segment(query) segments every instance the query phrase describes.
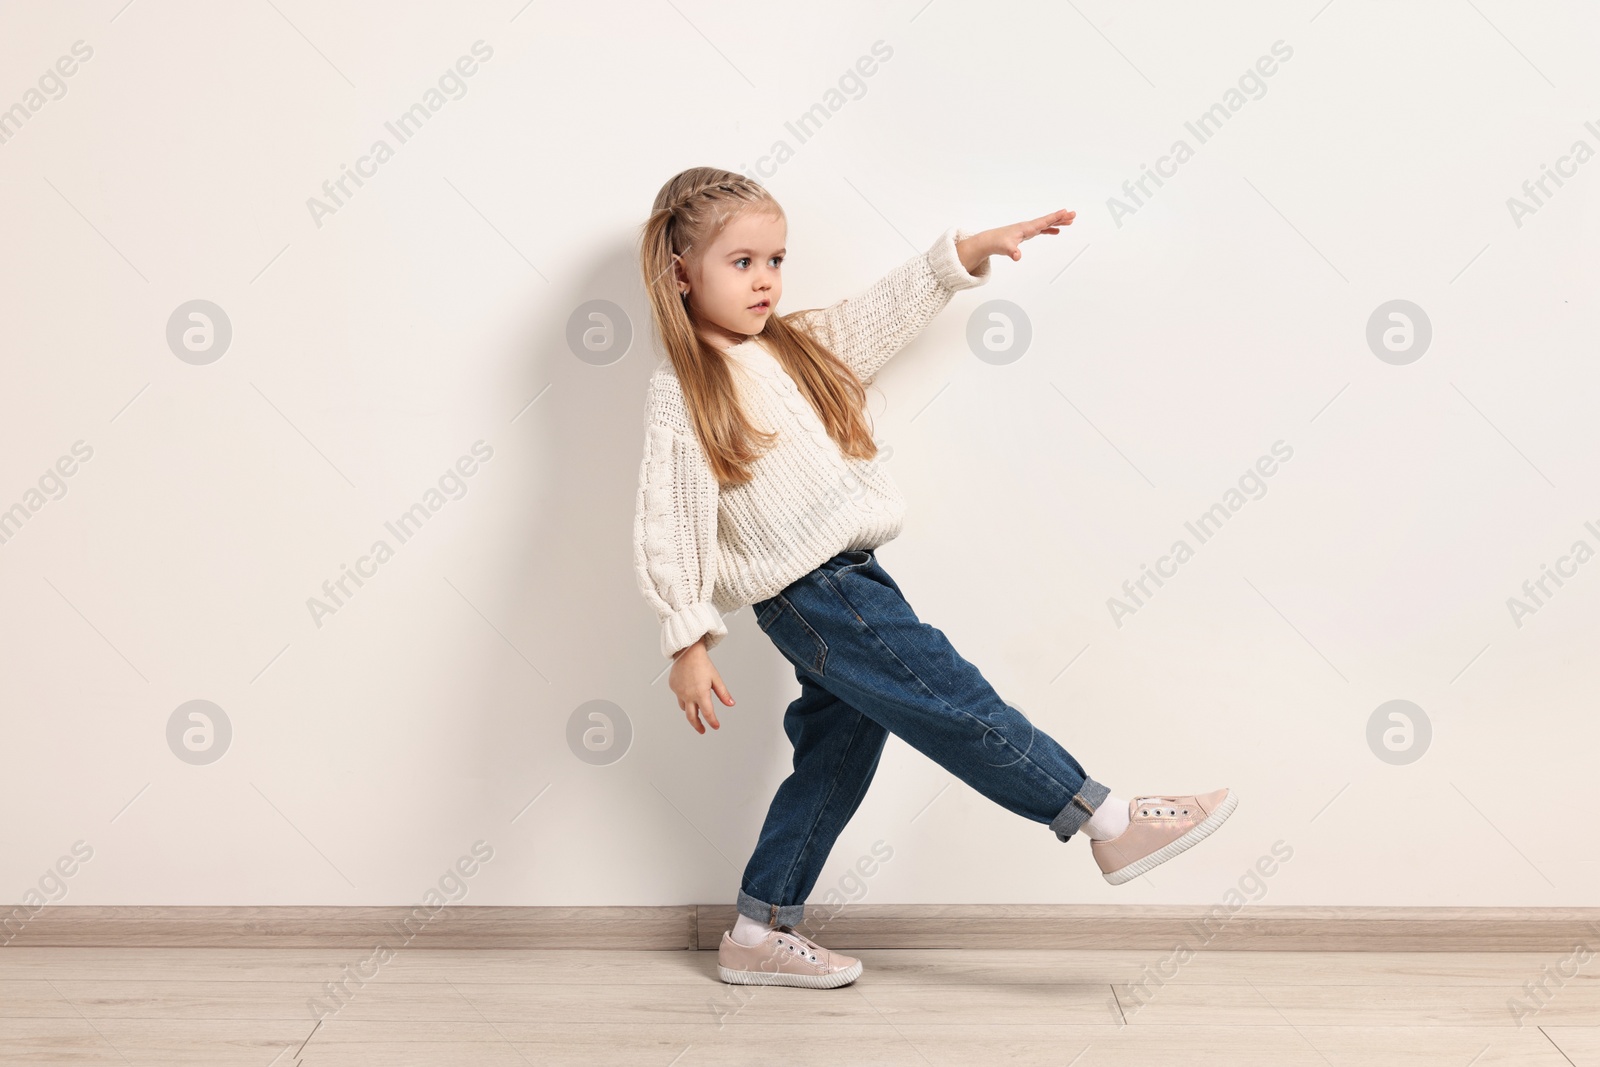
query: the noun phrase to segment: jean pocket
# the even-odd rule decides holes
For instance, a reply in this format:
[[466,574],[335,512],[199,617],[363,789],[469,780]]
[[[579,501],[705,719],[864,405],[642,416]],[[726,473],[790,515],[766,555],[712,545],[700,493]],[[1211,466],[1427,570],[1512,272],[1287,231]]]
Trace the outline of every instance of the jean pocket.
[[820,635],[799,613],[785,595],[776,594],[757,615],[757,625],[786,657],[796,664],[819,674],[823,673],[827,654],[827,644]]
[[875,551],[864,550],[840,555],[855,557],[852,561],[823,575],[837,595],[848,605],[859,621],[862,614],[861,603],[871,603],[884,589],[897,597],[902,596],[899,587],[878,561]]
[[863,567],[873,562],[875,557],[871,550],[848,550],[838,554],[837,558],[844,561],[842,565],[836,569],[835,573],[841,573]]

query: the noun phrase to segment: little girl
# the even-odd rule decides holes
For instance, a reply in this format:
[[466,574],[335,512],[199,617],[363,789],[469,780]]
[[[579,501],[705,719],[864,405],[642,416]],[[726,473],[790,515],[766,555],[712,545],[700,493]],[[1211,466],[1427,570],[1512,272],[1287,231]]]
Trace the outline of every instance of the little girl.
[[712,697],[735,704],[708,654],[728,632],[722,615],[750,604],[758,626],[793,667],[801,690],[784,715],[784,730],[794,746],[793,770],[776,792],[737,894],[737,922],[720,940],[719,976],[728,983],[838,987],[857,979],[862,961],[825,948],[794,930],[830,850],[865,795],[891,731],[995,803],[1051,829],[1062,843],[1082,828],[1105,879],[1121,885],[1212,834],[1233,811],[1237,798],[1226,788],[1196,795],[1141,794],[1125,801],[1091,778],[1065,749],[1002,699],[939,629],[920,621],[874,551],[900,533],[905,501],[880,462],[864,413],[865,384],[943,308],[955,292],[987,282],[992,254],[1020,260],[1020,242],[1072,223],[1072,210],[972,234],[956,227],[858,295],[825,308],[778,314],[787,229],[783,210],[762,185],[735,172],[700,166],[677,174],[660,189],[641,237],[642,272],[666,358],[649,378],[634,532],[634,563],[639,587],[661,621],[661,651],[674,659],[669,683],[693,729],[720,728]]

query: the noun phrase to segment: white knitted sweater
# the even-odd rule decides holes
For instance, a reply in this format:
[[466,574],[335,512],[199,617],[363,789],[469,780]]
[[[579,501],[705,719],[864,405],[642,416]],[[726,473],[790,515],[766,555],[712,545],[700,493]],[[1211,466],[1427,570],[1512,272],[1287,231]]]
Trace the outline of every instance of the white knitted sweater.
[[[751,482],[719,488],[695,434],[672,363],[663,359],[649,379],[644,421],[645,441],[634,519],[634,564],[638,586],[661,622],[661,650],[668,658],[705,635],[708,651],[728,633],[722,614],[772,596],[840,551],[875,548],[900,534],[906,503],[878,457],[867,461],[845,456],[831,439],[816,412],[756,335],[724,351],[735,366],[741,407],[758,429],[779,431],[779,440],[753,463]],[[969,233],[952,227],[925,253],[911,258],[858,295],[801,316],[796,323],[822,341],[866,383],[943,309],[955,291],[983,284],[990,277],[987,259],[971,274],[962,266],[954,245]]]

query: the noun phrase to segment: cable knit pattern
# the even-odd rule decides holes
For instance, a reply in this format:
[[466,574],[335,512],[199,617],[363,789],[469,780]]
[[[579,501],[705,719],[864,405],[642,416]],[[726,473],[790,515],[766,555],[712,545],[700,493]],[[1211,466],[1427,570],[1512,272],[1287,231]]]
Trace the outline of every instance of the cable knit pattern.
[[[649,379],[644,418],[645,442],[634,521],[634,560],[637,584],[661,621],[661,650],[668,658],[705,635],[710,650],[728,633],[722,614],[771,596],[842,550],[875,548],[900,534],[906,503],[879,458],[861,461],[843,454],[792,379],[756,336],[725,350],[736,371],[741,406],[758,428],[779,431],[778,441],[752,465],[753,480],[741,486],[719,487],[699,446],[672,363],[664,359]],[[969,232],[952,227],[925,253],[911,258],[858,295],[801,315],[795,321],[829,347],[866,383],[933,319],[956,291],[984,284],[990,275],[987,259],[971,274],[962,266],[954,244]]]

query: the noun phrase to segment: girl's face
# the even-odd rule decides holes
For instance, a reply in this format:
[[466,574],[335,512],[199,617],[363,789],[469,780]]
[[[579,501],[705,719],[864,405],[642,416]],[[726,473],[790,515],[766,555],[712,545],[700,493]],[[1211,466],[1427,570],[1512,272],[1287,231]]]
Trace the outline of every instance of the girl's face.
[[781,265],[785,254],[786,221],[780,216],[747,209],[729,221],[709,247],[698,256],[691,255],[687,270],[681,261],[677,268],[679,290],[688,290],[691,315],[708,341],[725,348],[761,332],[776,308],[782,293]]

